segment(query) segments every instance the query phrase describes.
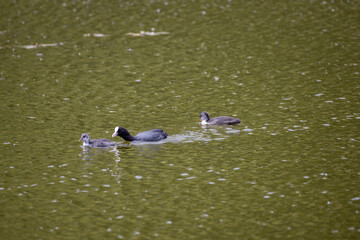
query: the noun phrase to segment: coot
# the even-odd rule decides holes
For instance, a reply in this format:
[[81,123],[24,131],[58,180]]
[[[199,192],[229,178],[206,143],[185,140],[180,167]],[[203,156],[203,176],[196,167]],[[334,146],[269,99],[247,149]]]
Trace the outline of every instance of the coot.
[[240,124],[241,121],[237,118],[227,117],[229,116],[223,116],[217,117],[210,119],[209,114],[206,112],[201,112],[200,114],[200,118],[202,121],[201,123],[204,125],[208,124],[211,125],[227,125]]
[[84,133],[83,133],[80,138],[79,141],[83,141],[83,146],[96,147],[106,147],[115,146],[116,144],[116,143],[107,139],[95,139],[91,140],[88,134]]
[[162,140],[167,138],[168,134],[161,129],[154,129],[140,133],[134,136],[131,135],[125,128],[121,127],[115,127],[114,134],[113,132],[112,137],[119,136],[125,140],[128,141],[139,141],[154,142]]

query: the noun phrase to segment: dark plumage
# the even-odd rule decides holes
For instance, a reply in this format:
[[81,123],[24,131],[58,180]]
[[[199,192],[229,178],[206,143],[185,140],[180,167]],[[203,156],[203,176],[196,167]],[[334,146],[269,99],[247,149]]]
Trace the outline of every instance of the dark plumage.
[[154,129],[144,132],[138,134],[134,136],[131,135],[125,128],[121,127],[115,127],[114,133],[113,133],[112,137],[119,136],[125,140],[128,141],[139,141],[154,142],[162,140],[167,138],[168,134],[161,129]]
[[84,133],[83,133],[80,138],[79,141],[83,141],[83,146],[96,147],[106,147],[115,146],[116,144],[116,143],[110,140],[106,139],[97,139],[91,140],[88,134]]
[[200,114],[200,119],[202,120],[202,124],[205,125],[205,124],[216,125],[227,125],[240,124],[241,121],[237,118],[227,117],[229,116],[223,116],[217,117],[210,119],[209,115],[207,112],[203,112],[201,113]]

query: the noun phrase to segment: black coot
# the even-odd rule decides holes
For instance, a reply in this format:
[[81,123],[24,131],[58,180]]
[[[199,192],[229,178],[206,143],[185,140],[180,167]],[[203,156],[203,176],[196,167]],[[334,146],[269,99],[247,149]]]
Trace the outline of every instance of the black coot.
[[112,133],[112,137],[119,136],[125,140],[128,141],[137,141],[154,142],[162,140],[167,138],[168,134],[161,129],[154,129],[144,132],[138,134],[134,136],[131,135],[125,128],[121,127],[115,127],[115,130],[113,134]]

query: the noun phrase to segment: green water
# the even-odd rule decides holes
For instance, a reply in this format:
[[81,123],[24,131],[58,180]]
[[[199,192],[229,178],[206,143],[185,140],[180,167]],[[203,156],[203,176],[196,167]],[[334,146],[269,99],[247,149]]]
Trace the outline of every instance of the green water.
[[[360,80],[359,1],[177,1],[114,1],[110,4],[98,1],[0,1],[0,89],[1,128],[0,142],[0,238],[5,239],[357,239],[360,235],[360,166],[359,162]],[[158,144],[128,144],[118,137],[119,147],[106,149],[83,148],[78,141],[82,133],[89,133],[92,138],[110,138],[115,126],[123,126],[134,134],[154,128],[163,128],[169,135],[168,139]],[[238,117],[242,122],[240,126],[220,127],[201,127],[198,115],[205,110],[213,117],[224,115]],[[169,32],[161,36],[130,36],[141,31]],[[100,33],[107,36],[95,37],[92,33]]]

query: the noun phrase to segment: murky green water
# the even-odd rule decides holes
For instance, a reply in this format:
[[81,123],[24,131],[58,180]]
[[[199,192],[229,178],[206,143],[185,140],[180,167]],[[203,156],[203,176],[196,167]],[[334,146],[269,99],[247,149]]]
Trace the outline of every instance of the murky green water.
[[[98,1],[1,1],[0,6],[0,107],[1,111],[0,160],[0,236],[4,239],[277,239],[357,239],[360,235],[359,93],[360,83],[359,1],[343,1],[249,2],[237,1],[120,1],[109,4]],[[119,138],[118,148],[102,149],[83,148],[78,140],[84,131],[94,138],[110,138],[115,126],[124,126],[133,134],[154,128],[162,128],[170,135],[165,142],[158,144],[127,145]],[[201,111],[208,111],[212,117],[223,115],[235,116],[243,120],[240,126],[204,128],[200,126],[198,116]],[[170,33],[154,36],[130,36],[141,31]]]

